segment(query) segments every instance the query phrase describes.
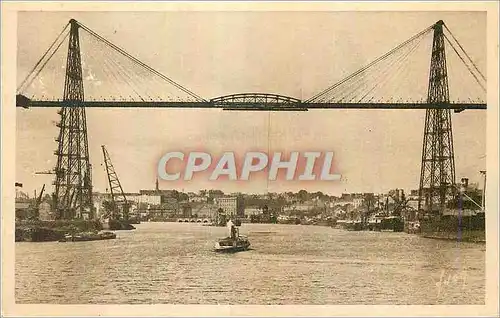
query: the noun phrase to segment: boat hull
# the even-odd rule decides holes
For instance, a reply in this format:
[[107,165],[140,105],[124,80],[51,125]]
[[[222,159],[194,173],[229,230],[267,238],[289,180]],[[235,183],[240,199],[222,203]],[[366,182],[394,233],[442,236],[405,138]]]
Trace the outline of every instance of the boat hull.
[[116,238],[116,234],[111,232],[106,232],[97,234],[91,233],[85,233],[72,235],[68,235],[63,238],[58,241],[60,242],[73,242],[90,241],[103,240],[114,239]]
[[222,253],[234,253],[248,250],[249,248],[249,246],[237,246],[235,247],[223,247],[215,248],[215,252]]
[[214,251],[216,252],[223,253],[233,253],[248,250],[250,246],[250,242],[245,238],[234,239],[229,238],[221,239],[215,243],[215,247]]

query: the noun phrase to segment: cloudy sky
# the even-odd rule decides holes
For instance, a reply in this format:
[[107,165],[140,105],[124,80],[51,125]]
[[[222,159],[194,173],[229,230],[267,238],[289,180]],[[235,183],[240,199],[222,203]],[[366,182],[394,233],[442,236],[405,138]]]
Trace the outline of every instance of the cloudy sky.
[[[207,99],[228,94],[246,92],[274,93],[306,99],[338,81],[440,19],[444,21],[482,71],[486,71],[486,13],[451,12],[367,12],[363,13],[343,12],[95,12],[25,12],[18,15],[18,83],[20,83],[56,37],[70,18],[74,18],[172,79]],[[342,181],[291,182],[285,181],[267,182],[262,175],[245,182],[209,182],[204,175],[187,182],[160,182],[160,188],[190,191],[213,187],[229,192],[297,191],[301,189],[337,194],[344,192],[380,192],[395,188],[414,189],[418,188],[425,111],[395,110],[318,110],[306,112],[230,112],[219,110],[168,109],[87,109],[87,119],[90,153],[95,191],[105,191],[107,186],[100,145],[106,145],[125,191],[131,192],[154,187],[158,160],[165,152],[199,150],[212,153],[215,157],[223,151],[235,151],[240,157],[249,151],[331,151],[335,153],[334,170],[342,175]],[[52,182],[52,176],[34,175],[35,171],[54,168],[57,130],[53,123],[59,119],[55,109],[21,109],[17,111],[16,162],[16,181],[25,184],[25,190],[30,192]],[[486,111],[466,111],[452,116],[457,180],[467,175],[473,183],[481,180],[478,170],[485,169],[485,141]],[[82,54],[85,61],[84,76],[96,85],[86,84],[86,93],[91,94],[98,89],[109,92],[120,88],[105,75],[109,62],[99,69],[91,65],[93,61],[105,56],[94,42],[86,42],[82,34]],[[60,53],[54,55],[43,83],[46,95],[63,95],[65,49],[63,45]],[[395,95],[401,96],[421,90],[424,98],[427,84],[429,51],[423,53],[423,67],[416,68],[422,75],[408,76]],[[449,58],[450,98],[460,99],[476,93],[464,78],[456,73]]]

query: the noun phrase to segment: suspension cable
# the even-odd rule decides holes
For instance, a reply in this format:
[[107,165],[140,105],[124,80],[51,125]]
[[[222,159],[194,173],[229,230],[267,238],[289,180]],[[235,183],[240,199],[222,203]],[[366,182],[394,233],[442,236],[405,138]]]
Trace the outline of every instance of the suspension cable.
[[449,28],[448,28],[445,23],[445,25],[444,25],[446,29],[450,34],[455,41],[459,46],[463,52],[467,57],[477,71],[486,82],[486,78],[478,68],[471,58],[467,53],[460,43],[455,37]]
[[[45,52],[40,59],[22,82],[17,88],[17,92],[21,92],[22,88],[23,88],[30,77],[34,72],[47,55],[57,42],[61,36],[66,30],[69,24],[69,21],[50,46]],[[54,51],[36,74],[31,80],[27,86],[29,86],[38,75],[55,53],[60,47],[65,38],[67,38],[67,37],[69,33],[68,33]]]
[[[486,91],[486,89],[474,73],[470,67],[465,61],[461,55],[460,55],[455,47],[444,33],[443,34],[445,38],[464,64],[472,75],[476,80],[483,90]],[[482,75],[481,72],[480,74]]]
[[427,28],[417,34],[406,41],[397,46],[388,52],[352,74],[339,82],[309,99],[304,102],[308,103],[327,93],[357,75],[369,68],[375,64],[385,59],[399,49],[418,38],[426,34],[434,28],[434,24]]
[[87,27],[79,22],[77,22],[80,27],[86,31],[118,52],[124,56],[128,58],[140,66],[153,73],[169,83],[179,89],[191,96],[200,101],[206,102],[208,101],[201,97],[184,87],[169,78],[146,64],[142,62],[119,47],[104,38]]

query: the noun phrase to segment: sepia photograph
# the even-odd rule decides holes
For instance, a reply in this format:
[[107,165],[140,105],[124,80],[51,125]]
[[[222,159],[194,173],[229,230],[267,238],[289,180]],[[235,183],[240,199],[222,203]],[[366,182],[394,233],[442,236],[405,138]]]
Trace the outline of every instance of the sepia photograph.
[[[498,158],[488,143],[492,120],[488,72],[493,62],[488,56],[490,15],[484,10],[457,11],[249,10],[136,10],[128,11],[106,10],[25,10],[16,12],[12,96],[12,120],[13,165],[4,166],[12,175],[12,200],[9,223],[1,226],[11,228],[13,261],[12,286],[15,305],[189,305],[340,306],[487,305],[488,263],[490,224],[497,232],[498,210],[494,191],[498,191]],[[493,254],[492,265],[498,266],[498,249]]]

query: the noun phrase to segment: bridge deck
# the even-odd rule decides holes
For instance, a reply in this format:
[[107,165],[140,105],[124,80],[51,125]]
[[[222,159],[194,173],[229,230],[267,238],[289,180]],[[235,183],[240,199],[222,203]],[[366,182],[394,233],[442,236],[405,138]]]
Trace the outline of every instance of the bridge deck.
[[474,109],[479,110],[487,109],[486,103],[445,103],[441,104],[419,103],[312,103],[298,102],[294,103],[286,102],[218,102],[210,101],[202,102],[150,101],[87,101],[79,102],[57,101],[39,101],[31,100],[23,96],[18,96],[16,104],[19,107],[29,108],[34,107],[52,107],[77,106],[89,108],[186,108],[217,109],[251,111],[305,111],[311,109],[410,109],[452,109],[457,111]]

